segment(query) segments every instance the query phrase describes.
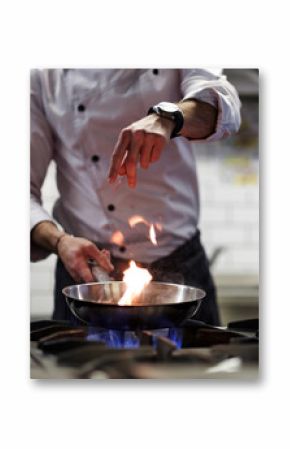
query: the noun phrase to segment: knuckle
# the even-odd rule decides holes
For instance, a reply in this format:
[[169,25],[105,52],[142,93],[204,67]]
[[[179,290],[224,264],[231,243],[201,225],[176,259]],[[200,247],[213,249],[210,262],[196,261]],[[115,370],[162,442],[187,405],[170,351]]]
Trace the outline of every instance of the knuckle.
[[139,129],[134,129],[132,133],[135,140],[139,141],[143,139],[144,134],[143,130]]
[[161,144],[164,144],[166,141],[166,139],[164,135],[160,134],[156,134],[156,141]]
[[132,130],[130,128],[126,127],[127,128],[123,128],[120,134],[120,135],[122,138],[126,138],[129,137],[132,132]]
[[154,134],[150,132],[146,132],[144,136],[145,143],[147,144],[151,144],[154,139],[155,134]]
[[88,241],[84,243],[84,247],[86,250],[90,250],[94,248],[94,246],[95,246],[92,242]]

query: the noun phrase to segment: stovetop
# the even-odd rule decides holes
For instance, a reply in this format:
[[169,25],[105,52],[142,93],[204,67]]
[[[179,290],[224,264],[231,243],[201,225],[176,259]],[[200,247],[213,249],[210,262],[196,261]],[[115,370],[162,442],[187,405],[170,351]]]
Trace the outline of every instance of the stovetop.
[[197,320],[187,320],[182,327],[171,329],[128,331],[109,330],[78,325],[73,325],[65,321],[55,321],[51,320],[35,321],[31,323],[31,378],[38,379],[197,379],[225,378],[230,379],[256,379],[258,375],[259,344],[258,335],[258,319],[230,323],[224,328],[211,326]]

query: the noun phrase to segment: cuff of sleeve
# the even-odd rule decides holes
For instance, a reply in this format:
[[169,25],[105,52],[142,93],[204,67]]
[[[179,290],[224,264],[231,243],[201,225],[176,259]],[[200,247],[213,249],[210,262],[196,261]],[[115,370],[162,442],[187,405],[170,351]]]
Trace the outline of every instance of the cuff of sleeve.
[[218,104],[217,93],[212,88],[208,88],[204,89],[205,88],[200,88],[200,89],[192,91],[190,91],[184,96],[182,101],[185,101],[191,99],[195,99],[209,104],[216,108],[218,108]]
[[194,140],[196,142],[201,141],[203,142],[208,141],[208,142],[220,140],[227,137],[233,133],[233,132],[237,132],[240,126],[240,118],[238,113],[234,121],[231,113],[232,109],[228,96],[221,93],[212,88],[202,89],[191,94],[190,91],[183,99],[183,101],[190,99],[194,99],[210,104],[218,110],[218,113],[215,131],[211,135],[204,139],[200,139]]
[[32,209],[30,219],[30,231],[38,224],[41,222],[46,221],[54,222],[54,221],[50,215],[43,210],[39,211],[33,211]]

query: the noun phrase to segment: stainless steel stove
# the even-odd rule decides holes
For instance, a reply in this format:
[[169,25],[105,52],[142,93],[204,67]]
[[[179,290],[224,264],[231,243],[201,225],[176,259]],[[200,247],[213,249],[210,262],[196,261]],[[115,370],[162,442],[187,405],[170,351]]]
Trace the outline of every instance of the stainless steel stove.
[[194,320],[188,320],[179,328],[144,331],[120,331],[74,325],[64,321],[35,321],[31,323],[31,378],[36,379],[195,379],[257,379],[258,373],[259,346],[258,341],[258,320],[254,319],[231,323],[225,328],[210,326],[202,322]]

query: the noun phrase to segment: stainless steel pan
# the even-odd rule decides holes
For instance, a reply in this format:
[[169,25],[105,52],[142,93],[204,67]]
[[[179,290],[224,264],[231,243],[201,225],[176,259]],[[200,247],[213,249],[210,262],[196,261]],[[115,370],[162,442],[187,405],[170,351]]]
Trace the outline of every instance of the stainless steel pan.
[[124,293],[126,286],[124,282],[120,281],[108,281],[69,286],[62,290],[68,305],[73,314],[80,320],[88,325],[99,326],[104,328],[124,330],[141,329],[152,329],[173,327],[177,327],[185,320],[195,315],[200,305],[201,301],[206,295],[203,290],[188,286],[159,282],[152,282],[146,286],[138,298],[135,300],[133,305],[119,305],[118,302]]

